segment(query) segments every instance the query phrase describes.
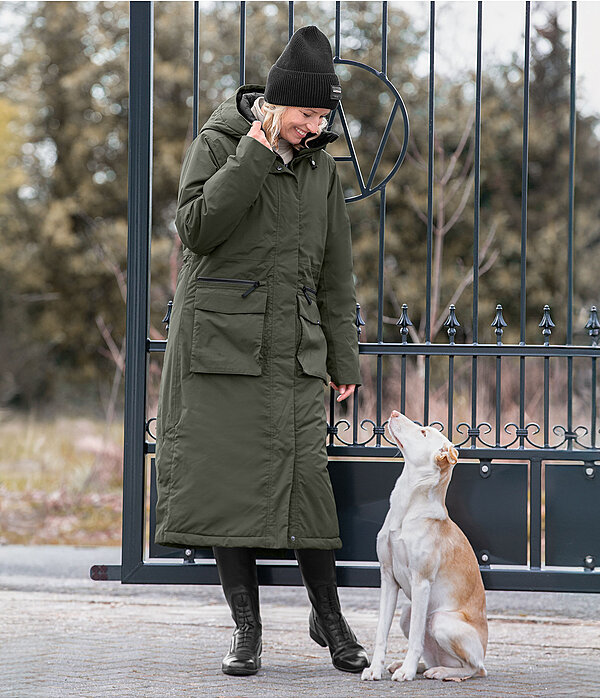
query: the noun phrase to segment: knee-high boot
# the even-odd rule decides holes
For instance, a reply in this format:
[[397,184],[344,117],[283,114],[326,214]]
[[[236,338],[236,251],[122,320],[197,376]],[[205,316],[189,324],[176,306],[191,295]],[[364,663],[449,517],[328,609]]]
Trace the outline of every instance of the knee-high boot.
[[230,650],[222,661],[222,672],[231,675],[254,675],[261,666],[262,640],[262,627],[259,608],[259,593],[255,552],[253,548],[235,547],[212,547],[224,593],[236,626],[231,642]]
[[312,607],[309,619],[309,632],[312,639],[320,645],[329,647],[333,665],[339,670],[358,673],[369,664],[368,654],[359,642],[342,614],[337,588],[334,550],[296,549],[295,555],[299,563],[301,573]]

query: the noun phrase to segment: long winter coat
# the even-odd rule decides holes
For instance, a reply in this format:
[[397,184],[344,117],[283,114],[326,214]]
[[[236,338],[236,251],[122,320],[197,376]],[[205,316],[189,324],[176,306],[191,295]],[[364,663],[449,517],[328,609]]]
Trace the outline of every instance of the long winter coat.
[[186,152],[180,179],[176,225],[185,247],[174,300],[159,396],[156,461],[158,490],[156,543],[168,545],[335,549],[341,547],[336,510],[327,468],[324,392],[329,376],[337,384],[360,384],[350,230],[342,188],[333,158],[323,148],[338,135],[326,130],[286,166],[281,157],[247,134],[254,119],[249,107],[265,86],[243,85],[214,111]]

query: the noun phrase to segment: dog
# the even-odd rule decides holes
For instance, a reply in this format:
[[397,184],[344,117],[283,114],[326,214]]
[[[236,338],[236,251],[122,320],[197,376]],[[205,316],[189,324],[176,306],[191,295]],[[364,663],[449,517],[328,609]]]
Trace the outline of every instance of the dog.
[[461,681],[474,676],[487,676],[484,661],[488,636],[485,593],[476,557],[465,535],[449,517],[445,504],[446,494],[454,466],[458,459],[458,450],[433,426],[421,427],[394,409],[389,419],[388,429],[404,456],[404,468],[390,496],[390,507],[377,538],[377,552],[381,573],[380,605],[374,652],[371,665],[362,671],[362,680],[381,680],[388,638],[400,587],[412,603],[403,607],[400,624],[408,642],[408,651],[403,661],[395,661],[388,666],[393,681],[410,681],[419,673],[430,679]]

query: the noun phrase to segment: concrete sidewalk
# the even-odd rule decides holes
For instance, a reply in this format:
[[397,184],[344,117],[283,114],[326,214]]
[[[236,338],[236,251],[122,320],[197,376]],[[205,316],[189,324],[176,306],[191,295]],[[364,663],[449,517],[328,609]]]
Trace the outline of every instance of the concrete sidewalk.
[[[331,666],[328,652],[308,638],[308,600],[304,589],[293,587],[261,587],[261,604],[264,632],[263,668],[257,675],[238,679],[220,673],[221,658],[227,651],[233,626],[220,586],[125,586],[115,582],[93,582],[87,577],[91,564],[119,564],[120,550],[111,548],[41,547],[0,546],[0,697],[536,697],[600,697],[600,596],[580,594],[488,592],[489,642],[486,664],[490,676],[457,684],[422,679],[402,684],[387,679],[374,683],[362,682],[359,676],[339,672]],[[376,626],[379,592],[375,589],[339,589],[344,612],[360,640],[371,654]],[[403,656],[407,645],[396,619],[390,636],[388,662]]]

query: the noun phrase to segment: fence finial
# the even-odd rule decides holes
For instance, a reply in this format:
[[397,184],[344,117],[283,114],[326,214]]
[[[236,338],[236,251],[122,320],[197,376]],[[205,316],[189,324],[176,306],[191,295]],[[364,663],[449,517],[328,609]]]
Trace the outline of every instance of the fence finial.
[[503,309],[501,304],[497,304],[496,309],[496,313],[494,319],[490,325],[496,329],[495,331],[497,338],[497,345],[502,345],[502,340],[503,330],[507,325],[507,324],[503,317]]
[[551,334],[552,330],[551,329],[555,327],[555,325],[551,318],[550,313],[550,307],[546,304],[543,311],[543,316],[540,323],[539,322],[539,327],[542,328],[542,333],[544,336],[544,344],[547,345],[549,344],[549,338]]
[[396,324],[399,327],[402,338],[402,343],[406,345],[408,332],[408,328],[413,325],[409,318],[407,310],[409,308],[405,302],[402,306],[402,309],[400,317]]
[[589,334],[592,339],[592,345],[595,346],[598,344],[598,338],[600,331],[600,321],[598,317],[597,306],[592,306],[590,310],[590,315],[585,327]]
[[455,305],[451,304],[449,307],[449,315],[445,322],[444,321],[444,326],[448,328],[447,332],[449,337],[450,344],[454,344],[457,328],[461,326],[456,316],[455,309]]

